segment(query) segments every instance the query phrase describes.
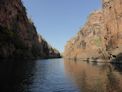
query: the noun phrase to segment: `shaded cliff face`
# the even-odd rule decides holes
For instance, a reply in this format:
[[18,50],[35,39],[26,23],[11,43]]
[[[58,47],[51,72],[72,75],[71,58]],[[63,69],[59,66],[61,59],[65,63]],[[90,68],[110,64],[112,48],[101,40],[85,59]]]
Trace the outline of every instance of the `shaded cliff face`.
[[[26,58],[44,57],[48,57],[49,55],[49,50],[51,50],[47,47],[49,47],[46,41],[43,40],[43,38],[40,38],[37,33],[36,29],[34,25],[27,17],[26,10],[21,1],[22,0],[0,0],[0,58],[9,58],[7,57],[14,58],[21,58],[19,57]],[[38,40],[41,39],[42,41],[42,43]],[[41,48],[43,45],[43,49]],[[47,46],[44,45],[46,44]],[[59,55],[59,52],[58,53]]]
[[88,58],[95,59],[100,58],[109,59],[114,57],[112,56],[116,56],[116,58],[118,54],[121,54],[122,50],[122,31],[121,33],[122,25],[122,20],[121,16],[122,10],[121,11],[122,5],[121,0],[103,0],[103,9],[100,11],[96,11],[94,12],[89,16],[88,21],[82,29],[78,32],[77,36],[73,38],[69,41],[65,47],[65,57],[68,58],[81,58],[85,59]]
[[46,58],[60,58],[61,56],[58,50],[49,45],[42,37],[43,36],[39,36],[39,45],[38,45],[41,53],[41,57],[42,56]]

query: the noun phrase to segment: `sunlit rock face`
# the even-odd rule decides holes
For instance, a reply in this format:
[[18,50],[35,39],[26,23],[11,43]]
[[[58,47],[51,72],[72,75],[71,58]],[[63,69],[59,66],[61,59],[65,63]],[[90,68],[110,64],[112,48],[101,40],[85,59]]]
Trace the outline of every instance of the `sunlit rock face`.
[[72,57],[76,58],[74,57],[79,58],[91,58],[100,57],[102,53],[100,52],[105,50],[105,41],[104,39],[105,31],[102,30],[105,30],[104,23],[103,12],[101,11],[96,11],[92,13],[89,17],[87,22],[83,28],[78,32],[77,36],[70,40],[67,44],[65,48],[65,54],[66,58],[67,56],[72,58]]
[[[49,46],[45,46],[49,44],[48,43],[38,36],[36,29],[33,23],[27,16],[26,9],[23,5],[21,1],[22,0],[0,0],[0,58],[35,58],[39,57],[43,58],[44,57],[48,57],[49,55]],[[38,40],[41,39],[43,43],[43,44]],[[44,47],[43,49],[41,48],[42,46]]]
[[122,1],[120,0],[103,0],[103,9],[94,12],[88,17],[88,21],[87,22],[81,30],[80,30],[76,36],[69,41],[67,43],[65,47],[65,52],[64,56],[67,58],[76,58],[89,59],[87,58],[94,59],[109,59],[118,58],[118,54],[120,59],[121,58],[122,46],[122,20],[121,16],[122,10]]
[[122,52],[122,1],[120,0],[107,0],[109,1],[104,1],[103,4],[103,9],[105,22],[106,32],[105,38],[106,40],[106,49],[108,52],[108,53],[116,56],[121,54]]

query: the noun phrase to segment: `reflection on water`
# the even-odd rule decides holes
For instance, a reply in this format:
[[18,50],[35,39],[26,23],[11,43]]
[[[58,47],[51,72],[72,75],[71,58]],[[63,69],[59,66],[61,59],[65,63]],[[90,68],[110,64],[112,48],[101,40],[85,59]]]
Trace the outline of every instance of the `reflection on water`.
[[70,77],[73,79],[81,91],[82,92],[122,92],[122,74],[121,76],[122,69],[118,68],[121,67],[122,67],[122,65],[117,65],[119,66],[114,65],[98,63],[99,64],[95,63],[89,64],[89,63],[81,61],[66,61],[65,59],[64,66],[65,64],[65,69]]
[[0,74],[1,72],[0,81],[0,92],[79,92],[79,90],[77,88],[66,74],[65,75],[63,59],[48,59],[46,60],[33,60],[35,61],[29,60],[21,60],[9,61],[11,60],[1,61],[0,64]]
[[122,82],[122,65],[114,65],[98,63],[94,63],[79,61],[69,61],[61,59],[47,59],[45,60],[18,60],[20,61],[16,60],[12,61],[8,60],[0,61],[0,92],[122,92],[122,86],[121,88]]

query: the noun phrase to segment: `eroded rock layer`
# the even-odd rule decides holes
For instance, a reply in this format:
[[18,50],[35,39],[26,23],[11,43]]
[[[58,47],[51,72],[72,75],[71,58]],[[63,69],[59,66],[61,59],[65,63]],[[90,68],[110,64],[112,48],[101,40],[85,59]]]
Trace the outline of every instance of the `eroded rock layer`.
[[77,36],[73,37],[72,39],[68,41],[66,46],[65,47],[65,52],[64,54],[65,58],[73,58],[90,59],[94,59],[92,60],[101,59],[99,58],[104,59],[121,59],[122,55],[122,15],[122,1],[120,0],[103,0],[103,9],[93,12],[89,17],[87,22],[83,28],[78,32]]

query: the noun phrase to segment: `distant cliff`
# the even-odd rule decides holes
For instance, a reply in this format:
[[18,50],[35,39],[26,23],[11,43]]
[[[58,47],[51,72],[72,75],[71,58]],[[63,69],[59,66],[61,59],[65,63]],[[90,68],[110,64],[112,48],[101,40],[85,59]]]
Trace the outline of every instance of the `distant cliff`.
[[65,47],[65,52],[64,54],[65,58],[88,59],[96,60],[99,59],[106,59],[108,60],[119,59],[117,60],[122,59],[122,1],[120,0],[103,0],[103,9],[93,12],[89,17],[87,22],[83,28],[76,34],[78,35],[72,38],[72,39],[68,41],[66,46]]
[[0,0],[0,58],[41,58],[56,57],[60,57],[60,53],[56,50],[54,49],[50,46],[48,44],[41,36],[39,36],[33,23],[29,20],[27,16],[26,9],[23,5],[21,0]]

